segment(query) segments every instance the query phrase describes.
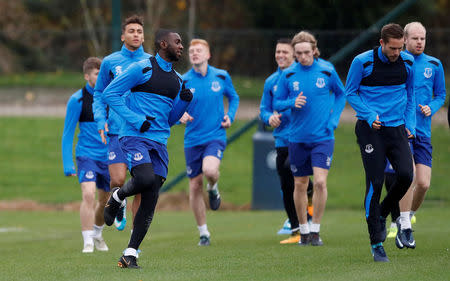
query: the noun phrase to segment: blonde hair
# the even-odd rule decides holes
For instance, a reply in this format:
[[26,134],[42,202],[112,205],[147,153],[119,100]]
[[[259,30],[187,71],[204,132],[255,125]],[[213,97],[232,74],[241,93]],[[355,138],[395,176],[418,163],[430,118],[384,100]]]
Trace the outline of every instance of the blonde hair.
[[294,48],[296,44],[306,42],[311,44],[315,58],[317,58],[320,56],[320,52],[317,46],[317,41],[315,37],[310,33],[305,31],[301,31],[294,36],[291,43]]
[[195,39],[192,39],[189,46],[191,46],[199,44],[204,45],[207,49],[209,53],[210,49],[208,42],[206,40],[197,38],[193,38]]
[[411,28],[416,26],[417,27],[422,27],[426,34],[426,30],[425,27],[421,24],[423,23],[417,22],[411,22],[407,24],[406,24],[404,28],[404,36],[407,37],[408,37],[409,32]]

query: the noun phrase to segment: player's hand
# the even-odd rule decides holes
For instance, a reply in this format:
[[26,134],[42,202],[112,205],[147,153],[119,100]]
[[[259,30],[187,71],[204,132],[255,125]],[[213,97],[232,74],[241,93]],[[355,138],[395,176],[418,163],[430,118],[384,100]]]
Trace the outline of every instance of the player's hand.
[[183,88],[180,93],[180,99],[184,101],[189,102],[192,100],[193,96],[192,92],[189,90],[191,89]]
[[99,130],[99,133],[101,137],[102,141],[105,145],[107,144],[106,133],[109,132],[108,125],[109,124],[105,123],[105,129],[103,130]]
[[222,122],[221,121],[221,126],[226,129],[227,127],[228,129],[231,125],[231,121],[228,115],[225,115]]
[[142,124],[140,128],[140,132],[143,133],[149,130],[149,129],[151,125],[150,121],[155,119],[155,117],[147,116],[146,115],[146,119]]
[[182,117],[181,117],[179,121],[183,124],[188,124],[186,123],[191,122],[195,119],[193,117],[186,112],[185,112]]
[[372,128],[377,129],[375,130],[379,130],[381,127],[381,122],[379,120],[379,116],[377,115],[376,119],[372,124]]
[[271,127],[276,128],[280,126],[281,122],[281,118],[282,114],[275,113],[271,115],[269,119],[269,123]]
[[431,115],[431,110],[429,106],[427,105],[423,106],[420,104],[419,103],[420,110],[421,108],[421,113],[425,116],[427,117]]
[[306,96],[303,95],[303,92],[301,92],[297,97],[295,100],[295,107],[298,108],[302,108],[306,103]]
[[406,130],[407,135],[408,139],[410,139],[414,138],[414,135],[412,135],[409,129],[405,128]]

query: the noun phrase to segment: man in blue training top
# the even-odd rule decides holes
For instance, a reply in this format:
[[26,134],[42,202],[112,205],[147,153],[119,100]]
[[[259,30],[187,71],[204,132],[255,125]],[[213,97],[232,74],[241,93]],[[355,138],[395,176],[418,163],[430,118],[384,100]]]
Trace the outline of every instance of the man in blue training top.
[[[319,246],[324,245],[319,235],[320,224],[325,208],[327,197],[327,177],[331,164],[334,148],[334,131],[337,127],[341,113],[345,105],[344,87],[332,64],[318,58],[320,53],[317,47],[317,41],[312,34],[302,31],[295,35],[292,40],[292,44],[298,63],[284,70],[279,79],[275,96],[274,109],[280,112],[291,108],[289,136],[289,158],[291,165],[291,170],[294,176],[294,200],[300,225],[300,233],[301,237],[299,245],[304,246],[308,245]],[[308,204],[307,189],[310,174],[314,176],[314,190],[312,202],[314,209],[311,226],[307,223],[307,208]]]
[[[277,71],[268,77],[265,81],[263,93],[260,105],[260,118],[265,124],[274,128],[273,133],[275,140],[275,146],[277,154],[276,161],[276,166],[280,181],[284,206],[290,226],[288,230],[291,235],[289,238],[280,241],[280,244],[286,244],[297,243],[300,241],[299,222],[297,216],[293,195],[294,189],[294,178],[290,169],[290,165],[288,157],[288,150],[289,140],[288,142],[289,127],[290,109],[280,112],[274,111],[273,107],[274,95],[279,77],[283,70],[291,66],[294,62],[294,51],[289,38],[282,38],[277,41],[275,53],[275,59],[278,66]],[[313,186],[312,181],[309,181],[308,192],[308,201],[310,201]]]
[[[190,42],[189,51],[189,57],[192,69],[183,75],[183,84],[196,95],[187,110],[179,122],[186,124],[184,140],[187,177],[189,177],[189,201],[195,217],[200,236],[199,246],[210,246],[210,235],[206,222],[206,209],[203,197],[203,175],[206,179],[210,206],[213,211],[218,209],[221,201],[218,188],[219,168],[226,145],[226,129],[230,127],[234,119],[239,103],[239,97],[235,90],[228,72],[209,65],[210,51],[209,44],[204,39],[194,39]],[[228,98],[229,104],[228,111],[225,115],[223,100],[224,96]]]
[[[125,154],[132,178],[120,188],[116,187],[112,189],[110,198],[105,207],[104,215],[106,224],[111,226],[123,201],[127,197],[141,193],[141,203],[134,219],[133,231],[127,247],[118,262],[118,266],[124,268],[139,268],[136,261],[137,251],[147,232],[152,220],[160,189],[167,175],[168,165],[167,140],[170,134],[170,127],[180,119],[192,98],[192,94],[188,89],[182,88],[182,80],[179,74],[172,68],[172,63],[178,61],[182,54],[183,46],[179,34],[168,30],[159,30],[155,36],[155,50],[157,55],[148,59],[132,64],[104,90],[103,99],[112,109],[122,117],[125,122],[120,138],[120,144]],[[122,97],[131,91],[128,96]]]
[[[94,89],[99,71],[101,62],[100,58],[90,57],[84,62],[83,66],[84,78],[87,82],[84,88],[78,91],[70,97],[67,106],[62,143],[62,152],[64,171],[65,176],[77,176],[81,185],[82,195],[82,201],[80,207],[80,216],[83,240],[84,240],[83,253],[93,253],[95,244],[96,249],[100,251],[108,251],[108,248],[102,236],[102,232],[104,223],[103,214],[104,207],[109,195],[109,175],[107,167],[107,150],[103,143],[97,131],[97,127],[94,121],[92,105]],[[77,173],[76,173],[72,155],[74,134],[78,122],[80,134],[79,132],[76,148]],[[96,187],[98,191],[98,202],[95,201]]]
[[[122,28],[122,33],[121,38],[123,45],[120,51],[112,53],[103,60],[95,89],[94,98],[94,117],[97,123],[99,132],[103,141],[108,147],[108,166],[111,178],[110,188],[120,187],[125,183],[127,169],[125,156],[120,147],[118,138],[123,121],[114,110],[108,110],[107,105],[101,100],[105,88],[132,63],[149,58],[151,56],[144,52],[142,45],[144,41],[143,19],[136,14],[125,19]],[[117,229],[121,231],[125,228],[126,222],[126,200],[123,207],[119,213],[114,223]],[[138,193],[135,197],[132,206],[134,216],[139,206],[140,196]],[[105,133],[110,138],[107,144]]]
[[[365,213],[374,261],[389,262],[382,244],[386,238],[386,218],[407,191],[413,179],[413,165],[411,152],[407,138],[415,136],[416,113],[415,109],[413,56],[402,51],[404,40],[404,31],[398,24],[386,24],[381,31],[380,47],[367,51],[355,57],[352,63],[347,77],[346,90],[347,99],[356,112],[358,120],[356,124],[355,131],[360,149],[366,176]],[[383,201],[379,204],[384,177],[384,173],[387,157],[396,172],[395,182]]]

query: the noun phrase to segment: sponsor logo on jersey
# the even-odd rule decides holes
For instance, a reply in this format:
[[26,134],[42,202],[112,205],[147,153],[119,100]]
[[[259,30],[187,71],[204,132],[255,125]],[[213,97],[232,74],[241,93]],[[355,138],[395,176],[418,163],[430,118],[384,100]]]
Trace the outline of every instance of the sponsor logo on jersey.
[[294,81],[293,84],[293,90],[295,91],[299,91],[299,82],[298,81]]
[[122,73],[123,72],[122,67],[123,66],[116,66],[115,69],[115,73],[116,77]]
[[424,74],[425,78],[431,78],[432,76],[432,69],[430,68],[425,68],[424,70]]
[[216,92],[220,91],[221,87],[219,82],[217,81],[213,81],[212,83],[211,90],[215,92]]
[[318,78],[316,82],[316,87],[320,88],[324,88],[325,86],[325,82],[324,78]]
[[110,153],[109,151],[109,160],[113,160],[117,157],[116,156],[115,152],[111,151]]
[[276,92],[277,90],[277,85],[274,85],[273,88],[273,92]]
[[139,152],[134,154],[134,159],[135,161],[139,161],[143,159],[143,155]]
[[367,144],[365,148],[365,152],[370,154],[371,153],[375,150],[374,149],[372,145],[373,144]]

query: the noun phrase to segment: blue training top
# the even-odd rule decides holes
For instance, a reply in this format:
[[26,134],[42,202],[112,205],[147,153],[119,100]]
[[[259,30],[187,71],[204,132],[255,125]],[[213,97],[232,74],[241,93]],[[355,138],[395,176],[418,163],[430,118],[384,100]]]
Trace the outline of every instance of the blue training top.
[[62,139],[62,153],[64,174],[67,175],[76,174],[75,166],[72,157],[74,133],[78,122],[79,124],[79,128],[78,141],[76,147],[76,157],[83,156],[99,161],[107,161],[107,147],[103,144],[100,136],[98,133],[97,126],[94,120],[92,107],[94,90],[88,83],[84,88],[79,90],[70,97],[67,106],[64,128]]
[[[269,120],[270,116],[274,113],[273,102],[274,104],[274,94],[277,89],[277,83],[282,71],[279,67],[276,72],[275,72],[266,79],[260,105],[260,118],[266,125],[270,125]],[[290,108],[278,113],[282,114],[281,115],[281,125],[273,130],[273,135],[275,139],[275,147],[288,147],[289,125],[291,110]]]
[[233,123],[239,103],[239,97],[234,87],[230,76],[227,71],[213,67],[208,65],[206,76],[203,76],[192,68],[182,76],[184,85],[191,90],[194,95],[194,97],[187,109],[188,114],[194,118],[192,122],[188,122],[185,129],[184,142],[184,147],[191,147],[203,144],[213,140],[220,140],[226,143],[226,130],[220,125],[225,115],[223,99],[225,95],[229,100],[228,114],[231,122]]
[[[170,134],[170,126],[174,125],[181,117],[185,111],[189,103],[181,100],[179,94],[181,89],[182,81],[180,75],[173,70],[172,63],[168,62],[161,58],[159,54],[153,57],[131,64],[122,74],[112,81],[104,91],[103,96],[103,100],[126,121],[125,122],[121,136],[132,136],[143,137],[165,145]],[[156,118],[150,121],[151,125],[148,131],[141,133],[139,130],[147,116]],[[131,92],[125,100],[121,97],[131,90]]]
[[[414,84],[416,104],[416,135],[431,138],[431,118],[444,104],[446,96],[445,79],[443,67],[441,61],[433,57],[423,53],[417,56],[405,51],[414,56]],[[419,104],[423,106],[428,105],[431,110],[431,116],[427,117],[421,113],[421,110]]]
[[94,117],[97,124],[97,130],[104,130],[106,121],[108,124],[109,134],[114,135],[118,135],[123,124],[123,122],[119,116],[112,110],[107,111],[107,107],[101,98],[104,90],[114,78],[121,74],[131,63],[140,61],[149,58],[151,54],[145,53],[142,46],[133,52],[129,50],[123,45],[120,51],[114,52],[103,59],[95,87],[94,100]]
[[414,71],[413,66],[414,58],[410,55],[402,51],[396,62],[389,62],[388,58],[383,54],[381,46],[375,49],[367,51],[355,57],[350,67],[348,74],[345,88],[348,101],[356,112],[358,119],[366,121],[371,127],[376,118],[377,114],[383,126],[394,127],[404,124],[411,134],[415,135],[416,119],[414,87]]
[[[311,143],[334,139],[334,131],[337,127],[340,116],[345,106],[345,101],[344,88],[342,83],[332,64],[326,61],[314,59],[312,66],[304,66],[299,63],[291,66],[283,71],[278,82],[275,96],[274,109],[280,112],[287,109],[291,108],[291,115],[289,131],[289,142],[294,143]],[[301,108],[295,108],[295,100],[301,92],[307,97],[305,105]]]

